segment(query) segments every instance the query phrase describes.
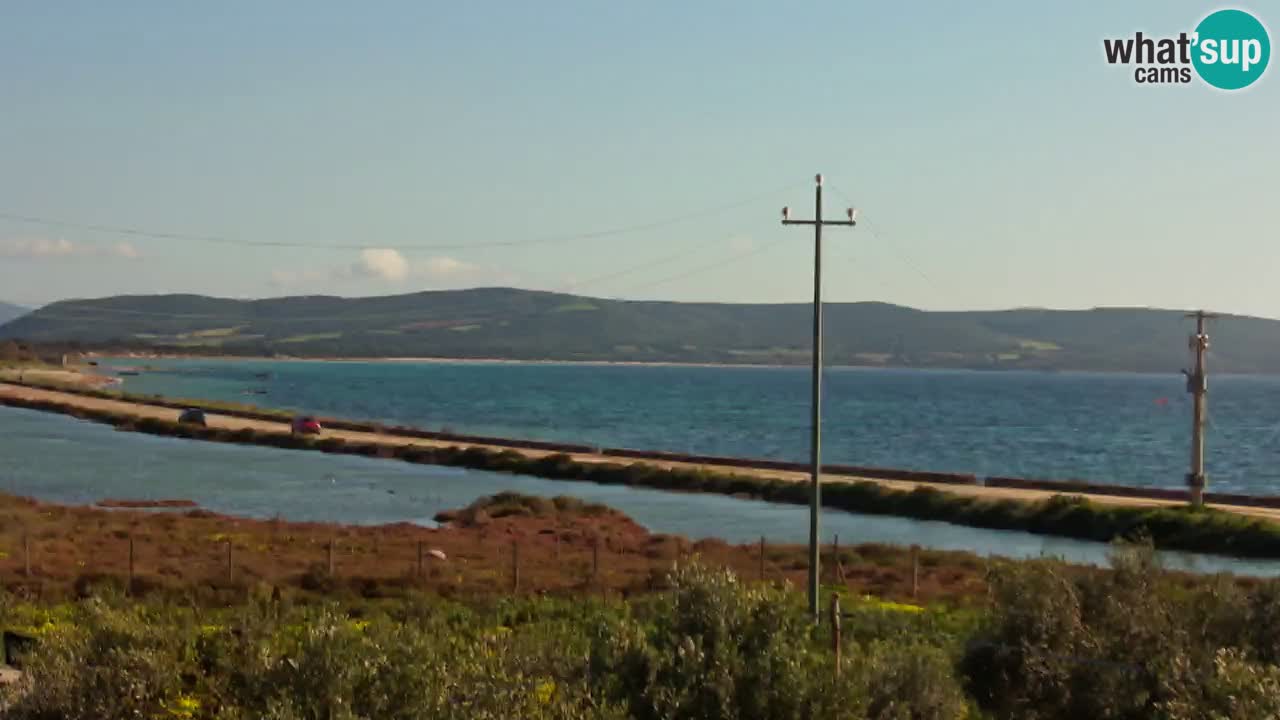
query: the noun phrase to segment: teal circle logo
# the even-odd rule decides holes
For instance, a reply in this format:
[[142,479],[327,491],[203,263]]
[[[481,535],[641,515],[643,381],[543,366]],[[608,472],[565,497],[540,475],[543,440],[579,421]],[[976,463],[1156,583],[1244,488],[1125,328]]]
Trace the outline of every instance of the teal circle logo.
[[1192,61],[1197,72],[1204,81],[1214,87],[1225,90],[1238,90],[1253,84],[1264,72],[1269,62],[1270,42],[1266,29],[1259,20],[1249,13],[1233,9],[1215,11],[1203,19],[1196,28]]

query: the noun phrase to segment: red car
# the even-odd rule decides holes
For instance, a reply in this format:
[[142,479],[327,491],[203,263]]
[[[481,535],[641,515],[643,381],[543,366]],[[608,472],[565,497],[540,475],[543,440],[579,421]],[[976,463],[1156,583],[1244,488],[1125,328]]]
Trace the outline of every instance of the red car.
[[320,434],[322,430],[321,426],[315,418],[307,416],[300,416],[293,419],[291,425],[291,433],[296,435],[299,434]]

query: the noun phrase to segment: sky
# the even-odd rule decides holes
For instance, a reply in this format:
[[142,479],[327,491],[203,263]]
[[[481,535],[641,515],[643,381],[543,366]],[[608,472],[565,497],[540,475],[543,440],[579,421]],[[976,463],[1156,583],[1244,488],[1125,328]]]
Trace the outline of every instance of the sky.
[[[1130,69],[1106,65],[1102,39],[1187,32],[1219,4],[1165,1],[1115,3],[766,1],[543,2],[165,2],[9,2],[0,7],[0,300],[36,305],[64,298],[169,292],[252,298],[305,294],[365,295],[498,285],[624,298],[746,302],[801,302],[812,298],[812,230],[779,224],[784,204],[801,219],[813,216],[813,174],[824,173],[826,216],[857,206],[859,225],[824,232],[825,298],[830,301],[878,300],[929,309],[1128,306],[1181,307],[1280,317],[1280,255],[1273,215],[1280,184],[1280,67],[1243,92],[1221,92],[1203,85],[1138,85]],[[1280,6],[1240,6],[1280,28]]]

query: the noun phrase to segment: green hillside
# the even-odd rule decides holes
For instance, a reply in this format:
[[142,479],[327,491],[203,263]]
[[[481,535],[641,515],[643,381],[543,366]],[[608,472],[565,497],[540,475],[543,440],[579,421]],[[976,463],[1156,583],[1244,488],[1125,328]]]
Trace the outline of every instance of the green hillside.
[[[807,363],[812,312],[806,303],[769,305],[619,301],[544,292],[491,288],[350,299],[314,296],[244,301],[190,295],[128,296],[56,302],[0,327],[0,337],[37,342],[78,342],[88,346],[225,354],[358,357],[417,356],[529,359],[767,363]],[[1021,368],[1175,372],[1185,365],[1188,324],[1181,311],[1119,308],[1081,311],[1023,310],[968,312],[930,312],[882,303],[832,303],[826,307],[826,351],[831,364],[914,367]],[[1213,324],[1213,370],[1238,372],[1280,372],[1280,322],[1250,317],[1224,317]]]
[[29,312],[29,308],[24,307],[17,305],[0,301],[0,323],[5,323],[11,320]]

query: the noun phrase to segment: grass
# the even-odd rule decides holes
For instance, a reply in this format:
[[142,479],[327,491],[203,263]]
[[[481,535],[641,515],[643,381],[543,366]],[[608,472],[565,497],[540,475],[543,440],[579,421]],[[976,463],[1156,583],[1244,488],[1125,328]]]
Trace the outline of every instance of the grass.
[[225,338],[237,335],[239,331],[246,326],[237,326],[199,330],[186,334],[191,337],[202,338],[211,338],[218,337]]
[[562,304],[552,309],[552,313],[595,311],[599,310],[598,306],[586,301],[579,301]]
[[301,334],[283,338],[275,341],[280,344],[291,343],[302,343],[321,340],[333,340],[341,338],[344,333],[338,332],[325,332],[321,333]]
[[[824,483],[824,507],[852,512],[950,522],[974,527],[1020,531],[1104,542],[1148,535],[1159,548],[1259,558],[1280,558],[1280,524],[1213,509],[1182,507],[1138,507],[1095,504],[1080,496],[1058,495],[1044,501],[995,500],[954,494],[923,486],[907,491],[865,481]],[[4,398],[5,404],[61,413],[113,425],[122,430],[214,441],[399,459],[409,462],[452,466],[557,479],[678,491],[712,493],[791,504],[808,504],[808,490],[805,484],[787,480],[702,468],[666,467],[649,463],[582,462],[562,453],[540,455],[481,447],[351,442],[338,438],[295,437],[286,433],[197,427],[106,410],[90,410],[65,403]]]

